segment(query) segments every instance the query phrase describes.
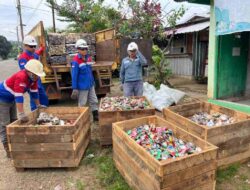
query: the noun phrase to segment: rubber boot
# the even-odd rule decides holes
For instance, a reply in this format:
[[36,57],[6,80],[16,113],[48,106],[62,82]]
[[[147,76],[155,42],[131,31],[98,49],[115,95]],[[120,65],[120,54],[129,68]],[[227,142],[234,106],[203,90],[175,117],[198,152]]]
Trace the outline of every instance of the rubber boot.
[[11,158],[9,149],[8,144],[9,143],[3,143],[3,146],[6,152],[6,154],[7,158]]
[[93,111],[92,113],[94,121],[99,121],[98,112],[97,110]]

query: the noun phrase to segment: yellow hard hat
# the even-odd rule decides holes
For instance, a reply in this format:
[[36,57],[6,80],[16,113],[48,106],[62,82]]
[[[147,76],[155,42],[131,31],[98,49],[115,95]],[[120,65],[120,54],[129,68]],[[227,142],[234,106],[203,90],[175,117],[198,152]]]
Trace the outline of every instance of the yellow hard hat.
[[26,65],[24,66],[26,70],[31,72],[36,75],[40,77],[44,77],[46,75],[43,70],[43,66],[41,62],[37,60],[33,59],[29,61],[28,61]]

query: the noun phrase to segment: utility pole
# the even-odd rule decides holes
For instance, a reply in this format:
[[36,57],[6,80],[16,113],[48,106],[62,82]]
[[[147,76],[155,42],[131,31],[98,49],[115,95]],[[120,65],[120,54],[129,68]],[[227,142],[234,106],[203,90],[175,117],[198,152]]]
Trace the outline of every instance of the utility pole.
[[20,24],[21,36],[23,42],[24,37],[23,26],[22,20],[21,7],[20,0],[17,0],[17,8],[19,16]]
[[54,0],[51,0],[51,2],[52,8],[51,6],[52,10],[52,14],[53,24],[53,32],[56,32],[55,20],[54,7]]
[[17,39],[18,44],[18,46],[20,42],[19,41],[19,37],[18,26],[16,26]]

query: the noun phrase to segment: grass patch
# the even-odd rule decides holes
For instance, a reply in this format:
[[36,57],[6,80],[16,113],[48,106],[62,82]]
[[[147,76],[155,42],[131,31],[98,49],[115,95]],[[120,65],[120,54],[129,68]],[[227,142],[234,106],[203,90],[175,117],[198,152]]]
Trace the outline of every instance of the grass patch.
[[[100,148],[100,144],[98,140],[94,141],[91,141],[86,151],[83,159],[82,159],[80,164],[83,165],[89,165],[94,163],[95,157],[99,154],[101,150]],[[89,154],[93,154],[95,156],[92,158],[87,156],[91,155]]]
[[225,169],[219,169],[217,172],[217,178],[216,178],[218,183],[222,183],[224,181],[229,180],[233,177],[235,176],[238,171],[240,167],[240,164],[234,164]]
[[85,187],[84,183],[80,180],[78,179],[76,182],[76,186],[77,190],[84,190],[85,188]]
[[95,161],[98,167],[97,177],[100,179],[102,185],[103,185],[109,190],[127,190],[131,189],[129,187],[123,178],[115,167],[114,164],[113,160],[111,155],[105,155],[97,158],[96,161]]
[[240,180],[244,181],[244,182],[249,179],[248,178],[247,176],[242,174],[241,176],[240,174]]
[[[81,162],[81,164],[86,165],[90,165],[96,168],[97,168],[97,176],[96,176],[100,181],[101,185],[107,189],[108,190],[131,190],[130,188],[118,171],[115,166],[112,157],[112,149],[111,147],[105,148],[101,148],[99,142],[97,141],[91,141],[91,142],[87,149],[84,157]],[[93,158],[87,156],[91,154],[95,155],[94,156]]]

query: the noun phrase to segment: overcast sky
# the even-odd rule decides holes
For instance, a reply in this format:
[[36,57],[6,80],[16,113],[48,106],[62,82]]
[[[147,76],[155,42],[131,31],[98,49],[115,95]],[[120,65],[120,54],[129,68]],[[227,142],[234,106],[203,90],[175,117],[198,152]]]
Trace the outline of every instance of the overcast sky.
[[[35,25],[41,20],[43,21],[45,28],[52,27],[52,15],[51,10],[46,4],[46,0],[20,0],[22,7],[22,14],[23,24],[25,24],[24,29],[24,34],[28,33],[34,25]],[[16,0],[0,0],[0,35],[4,36],[9,40],[17,40],[16,27],[19,23],[19,19],[17,15]],[[179,3],[177,3],[172,0],[161,0],[162,7],[165,8],[166,12],[172,9],[180,7],[182,5]],[[62,22],[56,20],[56,28],[63,29],[67,27],[68,23]],[[109,5],[116,7],[115,0],[106,0],[104,4]],[[195,8],[198,6],[194,4],[181,3],[188,8]],[[63,0],[55,0],[59,4],[63,2]],[[209,7],[205,7],[206,10]],[[60,18],[57,15],[56,18]]]

